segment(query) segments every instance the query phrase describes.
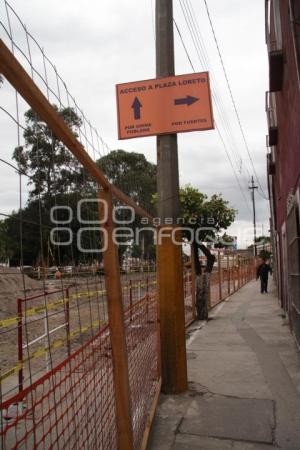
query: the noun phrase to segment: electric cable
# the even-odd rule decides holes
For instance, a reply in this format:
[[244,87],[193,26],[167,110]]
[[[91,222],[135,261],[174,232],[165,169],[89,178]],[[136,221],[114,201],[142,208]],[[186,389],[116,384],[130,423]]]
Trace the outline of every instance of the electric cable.
[[250,151],[249,146],[247,142],[243,126],[240,118],[235,99],[234,98],[233,93],[227,72],[225,66],[220,47],[217,38],[214,26],[212,20],[210,12],[206,0],[204,2],[209,21],[217,49],[227,85],[234,109],[239,126],[242,136],[251,164],[253,171],[260,189],[263,195],[262,195],[265,200],[270,200],[265,194],[258,176],[256,171]]
[[[217,131],[229,162],[232,169],[238,185],[240,191],[246,204],[249,211],[251,214],[251,209],[249,205],[248,200],[243,190],[237,174],[233,164],[226,145],[223,137],[222,136],[220,129],[215,121],[216,129]],[[187,20],[186,12],[183,8],[183,6],[181,0],[179,0],[182,7],[182,10],[186,19],[188,27],[190,31],[198,56],[201,62],[201,57],[195,40],[195,36],[193,32],[191,30],[188,19]],[[180,32],[181,40],[183,45],[190,64],[194,72],[195,72],[195,68],[191,62],[191,58],[188,52],[186,45],[184,45],[184,41],[178,25],[177,24],[176,28],[179,35]],[[214,95],[214,99],[216,103],[216,98]],[[203,58],[202,60],[202,65],[203,63]]]

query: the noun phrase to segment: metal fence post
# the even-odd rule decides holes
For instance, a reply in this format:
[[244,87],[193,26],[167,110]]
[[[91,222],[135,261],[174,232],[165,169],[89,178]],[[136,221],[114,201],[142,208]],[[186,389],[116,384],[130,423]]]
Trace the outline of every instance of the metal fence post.
[[66,291],[65,310],[66,331],[67,339],[67,346],[68,356],[70,356],[71,352],[70,330],[70,305],[69,303],[70,299],[69,292],[69,288],[67,288]]
[[229,256],[227,253],[226,257],[227,261],[227,288],[228,295],[230,295],[230,273],[229,260]]
[[133,435],[131,409],[130,387],[129,381],[128,359],[124,318],[124,308],[122,298],[122,290],[120,276],[120,271],[118,253],[117,247],[113,239],[113,229],[114,231],[112,193],[110,189],[105,190],[99,190],[99,198],[104,201],[106,212],[105,222],[104,220],[105,211],[103,207],[99,206],[100,217],[104,223],[101,224],[104,231],[104,249],[103,253],[105,281],[107,296],[107,304],[109,316],[109,326],[112,352],[113,372],[115,392],[116,415],[117,431],[117,445],[119,450],[133,450]]
[[238,286],[238,290],[239,290],[241,286],[240,285],[240,258],[238,254],[237,257],[237,270]]
[[[196,310],[196,280],[195,263],[195,259],[191,253],[191,285],[192,305],[192,309],[193,319],[196,319],[197,315]],[[191,252],[193,252],[193,248],[191,246]]]
[[219,299],[221,302],[222,298],[222,287],[221,270],[221,254],[219,249],[218,251],[218,275],[219,291]]
[[244,258],[241,257],[240,263],[241,269],[241,287],[244,286],[245,282],[244,284]]
[[149,278],[147,275],[146,280],[146,320],[148,323],[149,319]]
[[236,260],[236,256],[234,253],[233,258],[233,273],[234,287],[234,291],[235,293],[237,289],[236,285],[237,277]]
[[18,316],[17,329],[18,351],[18,364],[19,362],[18,379],[19,391],[20,393],[23,389],[23,333],[22,312],[22,300],[21,298],[17,298],[17,312]]
[[129,300],[130,316],[130,322],[132,322],[133,306],[133,300],[132,285],[132,281],[130,278],[129,283]]

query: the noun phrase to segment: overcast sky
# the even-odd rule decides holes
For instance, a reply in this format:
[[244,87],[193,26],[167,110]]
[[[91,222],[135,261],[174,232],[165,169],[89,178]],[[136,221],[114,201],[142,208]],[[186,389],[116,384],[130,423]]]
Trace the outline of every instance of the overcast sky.
[[[53,62],[88,118],[111,149],[122,148],[126,150],[144,153],[149,160],[156,163],[156,140],[152,137],[118,141],[115,87],[117,83],[155,78],[155,45],[154,16],[155,0],[63,0],[9,0],[12,6]],[[189,0],[188,4],[195,13],[194,20],[200,32],[209,60],[203,64],[202,55],[196,51],[180,5],[180,0],[174,0],[174,15],[195,71],[210,70],[215,100],[214,105],[214,115],[242,188],[244,196],[240,191],[232,168],[216,130],[178,134],[180,179],[181,186],[189,183],[209,195],[220,192],[239,212],[235,223],[228,232],[239,237],[239,247],[251,244],[252,215],[250,193],[248,189],[249,177],[253,172],[231,101],[210,27],[203,0]],[[216,34],[247,141],[257,174],[266,194],[266,140],[265,93],[268,84],[267,57],[264,35],[264,0],[207,0]],[[0,212],[9,212],[18,206],[18,180],[13,171],[0,163],[1,190],[0,195]],[[18,143],[16,128],[4,113],[0,110],[1,158],[11,159],[12,150]],[[174,30],[175,40],[176,74],[185,74],[193,71],[176,30]],[[258,234],[269,229],[269,206],[262,196],[256,195]],[[0,91],[0,104],[15,116],[14,94],[7,82]],[[12,28],[15,38],[21,45],[26,46],[24,34],[13,19]],[[1,21],[7,26],[4,4],[4,0],[0,0]],[[0,36],[9,43],[2,27]],[[20,104],[21,113],[26,106]],[[26,189],[24,185],[24,202],[26,198]]]

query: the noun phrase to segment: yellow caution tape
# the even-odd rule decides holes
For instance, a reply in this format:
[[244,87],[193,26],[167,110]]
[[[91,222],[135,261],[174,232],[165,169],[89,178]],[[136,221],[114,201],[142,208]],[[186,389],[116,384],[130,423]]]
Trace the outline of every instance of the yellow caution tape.
[[[86,297],[90,298],[96,295],[104,295],[106,292],[106,290],[98,290],[94,291],[90,291],[73,294],[68,298],[56,300],[55,302],[49,303],[46,306],[42,305],[28,309],[24,313],[23,317],[31,317],[42,312],[46,310],[52,310],[59,306],[63,305],[68,302],[69,302]],[[0,320],[0,328],[3,328],[18,324],[19,319],[18,315],[7,319]],[[133,284],[131,287],[133,288],[142,287],[146,287],[147,284],[143,283],[141,284]],[[128,290],[130,287],[125,285],[122,290]],[[149,285],[156,285],[156,280],[148,284]]]
[[18,316],[14,317],[13,317],[6,319],[0,321],[0,328],[7,327],[8,327],[17,323],[18,323]]
[[50,347],[41,347],[36,350],[28,357],[23,360],[23,362],[20,362],[15,366],[0,376],[0,382],[19,372],[20,369],[24,367],[24,364],[30,360],[36,359],[42,357],[51,350],[60,348],[68,341],[77,336],[90,330],[91,329],[98,328],[100,324],[104,324],[104,321],[99,320],[93,322],[90,326],[82,327],[72,331],[69,335],[69,337],[62,338],[54,340]]
[[[0,376],[0,382],[19,372],[19,371],[29,359],[31,360],[39,358],[43,356],[51,350],[53,349],[57,349],[63,346],[65,342],[70,341],[79,335],[88,331],[91,329],[98,328],[98,326],[107,322],[97,320],[93,322],[90,326],[81,327],[74,330],[70,333],[68,337],[58,339],[54,341],[50,347],[41,347],[34,351],[28,358],[24,359],[22,363],[20,362],[15,366]],[[64,300],[60,300],[51,304],[52,309],[59,304],[63,304],[65,300],[68,301],[68,299]],[[143,303],[138,303],[137,305],[133,305],[135,309],[143,307]],[[42,307],[37,307],[27,311],[27,315],[37,309],[39,309]],[[11,321],[11,322],[16,319],[18,320],[18,317],[15,318],[7,319],[6,322]],[[1,324],[5,321],[1,321],[0,324]],[[49,303],[48,307],[51,305]]]
[[4,374],[0,376],[0,382],[19,372],[23,365],[22,363],[18,363],[15,367],[12,368],[8,371],[4,373]]

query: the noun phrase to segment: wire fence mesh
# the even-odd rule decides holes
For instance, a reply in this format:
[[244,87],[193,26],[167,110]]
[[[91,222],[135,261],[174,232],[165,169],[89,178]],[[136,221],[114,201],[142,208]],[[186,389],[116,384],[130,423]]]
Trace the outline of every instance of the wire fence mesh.
[[[111,282],[109,265],[102,256],[107,250],[104,223],[111,221],[119,239],[113,248],[117,253],[116,264],[121,290],[117,303],[121,313],[125,339],[124,346],[128,363],[130,416],[133,433],[133,448],[140,448],[153,404],[160,388],[160,358],[159,303],[157,289],[154,227],[148,226],[141,231],[141,207],[138,201],[141,189],[137,178],[117,185],[122,195],[110,188],[113,199],[113,214],[103,219],[99,211],[107,206],[99,200],[98,191],[101,184],[54,130],[52,125],[5,81],[4,100],[1,106],[1,123],[11,147],[3,161],[14,184],[14,212],[0,211],[7,220],[8,231],[15,239],[14,258],[15,268],[0,269],[1,294],[0,337],[1,358],[0,381],[1,446],[4,450],[41,448],[82,449],[115,449],[118,444],[118,428],[116,376],[113,314],[109,313]],[[2,4],[1,27],[4,41],[45,98],[46,106],[55,118],[60,118],[91,159],[95,174],[109,149],[73,98],[56,68],[9,4],[5,0]],[[250,262],[230,254],[220,256],[210,278],[210,302],[212,307],[243,285],[253,274]],[[187,265],[184,270],[184,294],[186,327],[196,318],[196,285],[194,271]],[[129,246],[130,237],[138,231],[138,240]],[[151,218],[151,211],[145,215]]]
[[211,308],[215,306],[220,302],[224,300],[235,292],[245,284],[255,278],[255,267],[253,257],[247,256],[242,256],[239,252],[219,251],[217,254],[216,262],[210,278],[210,306]]

